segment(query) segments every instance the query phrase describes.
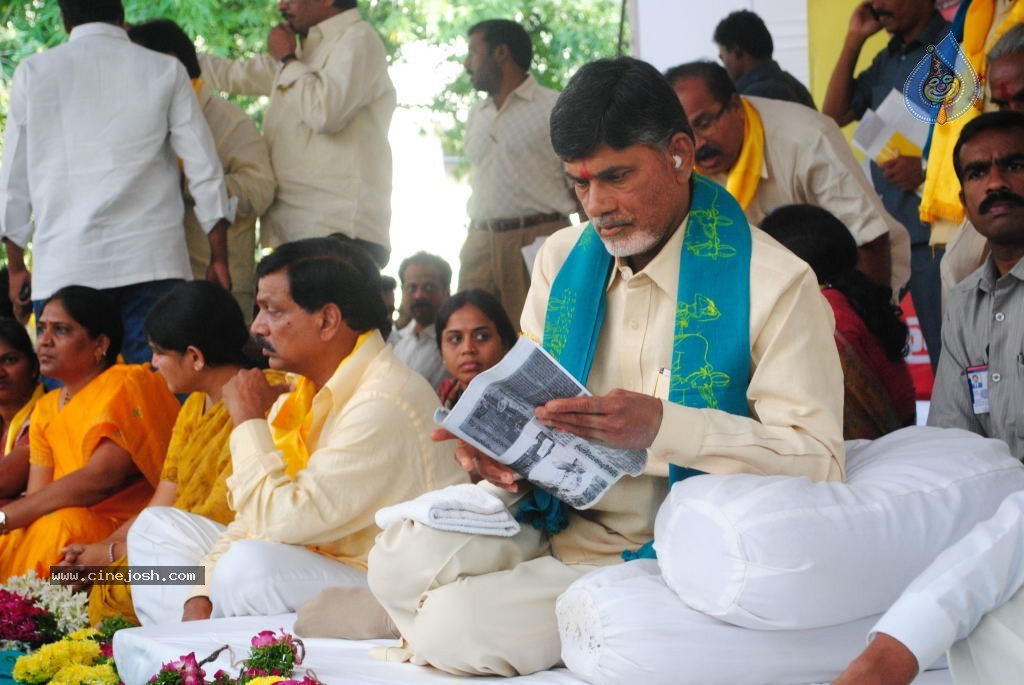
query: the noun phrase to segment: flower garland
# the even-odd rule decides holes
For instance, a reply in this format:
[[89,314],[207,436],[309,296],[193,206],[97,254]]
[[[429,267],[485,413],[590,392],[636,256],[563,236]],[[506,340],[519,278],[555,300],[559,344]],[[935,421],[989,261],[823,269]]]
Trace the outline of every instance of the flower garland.
[[210,681],[205,680],[206,674],[202,666],[214,660],[226,647],[222,647],[201,662],[197,660],[194,652],[183,656],[175,661],[163,664],[159,672],[147,682],[152,685],[324,685],[313,674],[307,674],[300,680],[291,678],[296,667],[301,664],[305,656],[304,646],[301,640],[286,632],[282,628],[279,635],[272,631],[262,631],[252,638],[249,657],[242,662],[240,674],[236,677],[223,670],[218,670]]

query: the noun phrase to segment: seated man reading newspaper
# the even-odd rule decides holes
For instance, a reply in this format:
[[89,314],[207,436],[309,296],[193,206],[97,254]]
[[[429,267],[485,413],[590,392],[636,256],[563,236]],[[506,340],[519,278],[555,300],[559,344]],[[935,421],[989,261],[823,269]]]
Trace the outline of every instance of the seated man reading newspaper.
[[387,525],[370,556],[368,582],[404,637],[404,647],[389,656],[432,665],[453,674],[525,674],[553,667],[561,660],[554,601],[571,582],[596,567],[651,554],[654,517],[672,481],[701,472],[803,475],[816,480],[843,479],[842,376],[832,333],[832,317],[808,266],[746,222],[743,211],[723,188],[693,173],[694,140],[675,93],[652,66],[631,58],[595,61],[579,70],[560,97],[551,115],[552,142],[592,224],[556,232],[544,245],[537,260],[522,322],[524,331],[536,339],[594,395],[552,400],[534,410],[542,423],[606,447],[646,451],[645,473],[621,478],[589,509],[574,511],[464,442],[455,454],[464,468],[478,470],[526,525],[508,537],[440,531],[406,519]]

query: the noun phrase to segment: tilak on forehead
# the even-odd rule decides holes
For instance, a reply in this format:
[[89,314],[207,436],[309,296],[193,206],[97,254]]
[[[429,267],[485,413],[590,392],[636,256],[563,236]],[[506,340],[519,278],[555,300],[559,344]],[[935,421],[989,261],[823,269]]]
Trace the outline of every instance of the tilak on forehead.
[[586,161],[581,162],[579,177],[584,180],[590,180],[593,178],[592,174],[588,168]]

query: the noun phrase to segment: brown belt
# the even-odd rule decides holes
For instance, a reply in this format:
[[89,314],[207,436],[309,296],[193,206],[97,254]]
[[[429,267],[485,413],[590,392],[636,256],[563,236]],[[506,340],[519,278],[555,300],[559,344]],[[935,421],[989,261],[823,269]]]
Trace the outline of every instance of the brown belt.
[[554,222],[559,220],[564,221],[565,225],[569,225],[569,219],[564,214],[557,213],[541,213],[512,218],[488,220],[473,220],[470,224],[470,230],[488,230],[494,232],[501,232],[530,227],[545,223]]

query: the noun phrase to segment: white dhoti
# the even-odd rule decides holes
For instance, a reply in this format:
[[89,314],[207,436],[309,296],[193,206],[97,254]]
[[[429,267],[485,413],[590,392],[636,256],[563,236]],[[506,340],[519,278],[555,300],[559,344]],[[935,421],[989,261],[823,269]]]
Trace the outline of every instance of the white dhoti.
[[[300,546],[263,540],[238,540],[218,559],[211,581],[210,599],[213,605],[213,617],[260,615],[275,615],[293,612],[305,601],[328,587],[343,586],[366,586],[366,573]],[[128,559],[131,566],[199,566],[226,527],[203,517],[170,507],[151,507],[143,510],[128,534]],[[151,585],[132,585],[132,595],[136,613],[143,625],[149,625],[180,621],[184,604],[191,593],[193,586]]]

